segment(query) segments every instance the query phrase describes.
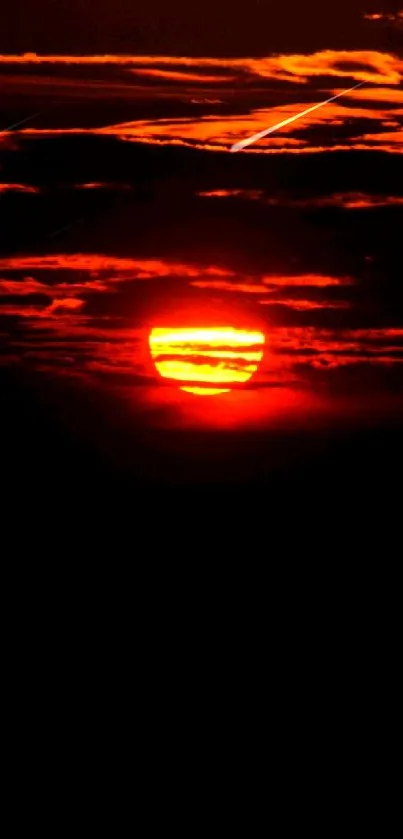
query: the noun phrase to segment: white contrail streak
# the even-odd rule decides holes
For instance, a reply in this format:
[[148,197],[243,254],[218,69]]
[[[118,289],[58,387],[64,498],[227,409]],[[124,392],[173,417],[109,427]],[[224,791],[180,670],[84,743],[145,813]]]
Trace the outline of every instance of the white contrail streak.
[[233,145],[230,149],[231,152],[236,152],[241,150],[265,137],[294,122],[322,107],[362,86],[366,82],[360,82],[360,83],[351,88],[340,93],[330,98],[325,101],[310,107],[302,112],[286,119],[252,136],[240,141]]
[[3,133],[7,133],[5,132],[11,131],[28,122],[32,120],[41,114],[43,112],[39,112],[22,120],[12,125],[0,130],[0,134]]

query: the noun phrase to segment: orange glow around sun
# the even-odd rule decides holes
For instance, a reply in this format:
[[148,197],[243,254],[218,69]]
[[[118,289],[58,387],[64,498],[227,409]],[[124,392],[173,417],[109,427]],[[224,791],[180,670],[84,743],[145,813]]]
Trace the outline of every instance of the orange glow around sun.
[[238,386],[247,382],[257,370],[263,356],[265,338],[261,332],[249,331],[226,327],[198,328],[153,328],[150,334],[149,339],[151,355],[157,370],[161,377],[179,385],[181,390],[199,395],[214,395],[229,392],[233,386]]

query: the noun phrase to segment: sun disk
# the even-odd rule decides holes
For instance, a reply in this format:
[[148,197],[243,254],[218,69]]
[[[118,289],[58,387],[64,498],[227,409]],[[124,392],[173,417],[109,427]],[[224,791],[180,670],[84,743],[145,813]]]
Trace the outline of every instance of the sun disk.
[[215,395],[229,392],[233,386],[239,386],[249,381],[256,372],[263,356],[265,339],[262,332],[237,329],[232,327],[196,328],[170,328],[153,328],[149,337],[151,356],[158,372],[162,378],[177,384],[184,391],[199,395]]

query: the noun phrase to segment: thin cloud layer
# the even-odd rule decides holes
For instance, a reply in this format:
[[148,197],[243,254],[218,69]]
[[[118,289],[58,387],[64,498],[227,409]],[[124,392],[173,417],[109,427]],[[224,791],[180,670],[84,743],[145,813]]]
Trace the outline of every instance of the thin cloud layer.
[[[390,88],[390,98],[387,104],[383,87],[382,97],[374,100],[371,108],[371,90],[367,90],[367,98],[362,96],[354,103],[354,93],[344,101],[330,104],[321,110],[287,126],[242,153],[247,154],[271,153],[282,154],[318,153],[325,151],[376,149],[400,154],[403,147],[403,109],[395,106],[401,104],[401,92]],[[213,115],[209,114],[193,117],[161,118],[157,120],[139,120],[102,127],[82,128],[78,126],[69,128],[49,128],[25,127],[13,136],[39,138],[66,137],[75,135],[110,136],[125,141],[157,145],[176,145],[211,151],[228,151],[235,142],[259,132],[305,110],[311,103],[301,98],[296,103],[269,108],[259,108],[244,114]],[[394,97],[395,91],[399,94],[395,102]]]
[[231,275],[231,271],[215,266],[208,266],[194,267],[189,264],[164,262],[158,259],[138,260],[116,256],[112,256],[100,254],[74,254],[62,253],[62,254],[22,256],[6,258],[0,258],[0,271],[22,271],[29,270],[52,271],[56,270],[81,271],[87,271],[93,276],[104,272],[109,276],[130,275],[138,279],[149,279],[157,277],[174,276],[195,277],[202,273],[211,276],[226,276]]
[[202,198],[224,199],[240,199],[250,201],[258,201],[269,206],[285,206],[297,208],[322,208],[333,207],[345,209],[367,209],[383,207],[394,207],[403,206],[403,196],[393,195],[382,195],[359,193],[335,193],[324,196],[316,196],[302,199],[291,195],[287,196],[270,197],[262,190],[232,189],[233,190],[221,189],[197,193]]
[[[20,352],[28,365],[43,372],[57,369],[61,375],[81,377],[140,377],[141,382],[152,381],[145,350],[147,331],[133,319],[132,325],[127,323],[127,293],[132,294],[133,282],[147,280],[166,283],[173,291],[179,280],[190,288],[226,294],[231,292],[254,301],[261,312],[266,334],[267,348],[256,387],[272,386],[273,381],[305,384],[319,371],[342,369],[361,364],[371,367],[400,365],[403,360],[403,329],[387,327],[374,329],[327,329],[313,325],[286,327],[278,321],[278,312],[283,310],[305,318],[315,318],[325,311],[341,314],[353,306],[349,295],[355,284],[351,278],[315,274],[265,275],[253,280],[221,266],[201,266],[157,260],[136,260],[97,254],[55,254],[40,256],[35,255],[0,259],[0,270],[4,276],[0,281],[0,314],[4,330],[8,318],[21,324],[18,333],[11,332],[9,338],[10,350]],[[122,297],[120,316],[110,314],[108,303],[103,316],[93,304],[96,298],[112,294]],[[20,276],[27,270],[33,272],[33,276]],[[66,271],[71,273],[72,279],[66,281]]]
[[394,25],[398,27],[403,27],[403,9],[395,12],[386,12],[368,13],[364,14],[364,19],[368,20],[375,23],[380,22]]
[[[370,50],[323,50],[310,54],[281,54],[258,58],[225,58],[173,56],[93,55],[2,55],[0,61],[7,71],[4,75],[4,88],[11,96],[29,89],[37,104],[37,113],[25,124],[6,127],[0,134],[0,144],[8,144],[11,140],[68,137],[77,135],[114,137],[119,140],[157,146],[168,145],[206,151],[227,151],[243,138],[256,134],[305,110],[325,97],[339,94],[354,83],[365,82],[365,86],[284,128],[247,150],[242,154],[317,154],[323,151],[372,150],[400,154],[403,147],[403,95],[399,85],[403,77],[403,60],[392,53]],[[127,118],[105,122],[105,113],[93,105],[103,97],[110,107],[112,97]],[[70,66],[72,74],[98,74],[96,78],[66,77]],[[78,107],[84,95],[92,102],[91,108]],[[15,67],[27,69],[23,77],[10,73]],[[55,104],[48,103],[49,96],[57,96]],[[42,75],[45,65],[53,75]],[[60,97],[64,97],[65,107],[60,108]]]
[[184,83],[195,82],[200,82],[210,84],[219,84],[233,82],[235,77],[231,76],[207,74],[169,70],[153,68],[137,68],[130,71],[134,74],[152,79],[157,79]]
[[0,181],[0,193],[15,192],[19,193],[32,194],[36,194],[40,191],[38,187],[32,185],[24,184],[19,184],[1,183]]
[[128,68],[139,67],[145,69],[171,67],[188,68],[192,71],[196,68],[221,69],[251,74],[255,78],[305,82],[311,77],[324,76],[333,76],[339,78],[354,78],[358,81],[373,83],[399,84],[403,71],[403,61],[391,54],[375,51],[344,51],[324,50],[310,55],[287,55],[269,56],[262,58],[243,58],[237,59],[177,57],[167,56],[99,55],[86,56],[40,55],[29,53],[22,55],[0,55],[0,63],[8,65],[47,65],[96,66],[103,65]]

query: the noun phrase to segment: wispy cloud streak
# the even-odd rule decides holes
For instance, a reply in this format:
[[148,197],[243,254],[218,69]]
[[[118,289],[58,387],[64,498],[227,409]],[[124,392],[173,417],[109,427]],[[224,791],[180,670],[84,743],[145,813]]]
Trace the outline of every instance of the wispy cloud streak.
[[262,131],[236,143],[231,147],[230,151],[235,152],[239,151],[257,142],[267,136],[278,131],[286,126],[295,122],[338,99],[343,96],[347,95],[364,84],[360,83],[347,90],[337,94],[320,103],[316,104],[293,116],[289,117]]

